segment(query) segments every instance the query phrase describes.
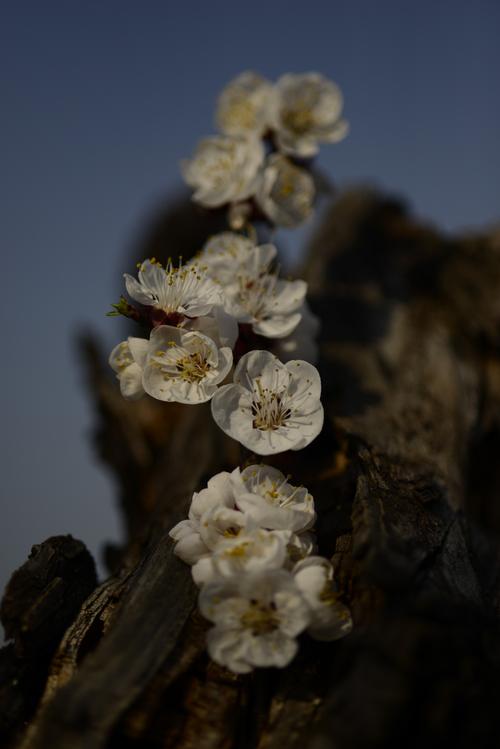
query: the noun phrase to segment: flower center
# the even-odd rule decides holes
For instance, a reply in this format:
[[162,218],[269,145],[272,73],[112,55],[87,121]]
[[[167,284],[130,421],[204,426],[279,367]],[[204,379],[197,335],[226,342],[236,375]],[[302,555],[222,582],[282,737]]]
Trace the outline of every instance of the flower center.
[[244,97],[234,97],[230,104],[230,105],[223,118],[226,125],[239,127],[243,129],[253,129],[256,125],[256,116],[255,107]]
[[224,537],[229,538],[236,538],[239,534],[241,532],[241,528],[236,526],[232,527],[230,527],[225,529],[223,533]]
[[286,393],[283,391],[280,392],[263,387],[259,379],[256,379],[257,389],[253,394],[253,399],[251,407],[253,418],[253,428],[263,431],[271,430],[275,430],[284,425],[291,415],[292,412],[287,403]]
[[184,266],[181,264],[177,269],[170,261],[165,270],[165,283],[163,293],[158,295],[158,304],[164,311],[167,315],[171,315],[179,310],[180,307],[184,307],[186,303],[198,295],[199,289],[204,280],[200,269],[195,265]]
[[242,616],[240,621],[243,627],[250,629],[254,635],[261,635],[270,633],[279,627],[280,620],[276,612],[276,607],[274,603],[267,605],[252,599],[247,610]]
[[307,132],[314,126],[315,122],[313,114],[310,108],[303,106],[298,106],[297,108],[285,110],[282,115],[282,120],[286,128],[297,134],[302,134]]
[[176,370],[181,379],[188,382],[199,382],[205,378],[210,368],[210,364],[206,360],[198,351],[178,359],[176,363]]

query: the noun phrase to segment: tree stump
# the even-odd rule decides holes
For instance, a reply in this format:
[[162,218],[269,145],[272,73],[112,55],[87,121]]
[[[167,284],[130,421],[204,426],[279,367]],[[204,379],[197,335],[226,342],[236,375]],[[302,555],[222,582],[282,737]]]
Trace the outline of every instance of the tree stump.
[[321,553],[333,559],[340,595],[352,610],[354,626],[351,636],[333,643],[316,643],[304,637],[297,657],[288,668],[237,676],[209,661],[204,648],[207,625],[196,610],[196,590],[187,567],[174,556],[167,531],[184,516],[192,494],[214,473],[242,463],[241,449],[214,426],[208,406],[168,405],[148,399],[132,403],[124,401],[96,344],[89,338],[84,345],[90,390],[98,411],[97,443],[102,457],[116,473],[127,543],[105,551],[110,577],[97,586],[93,564],[82,544],[68,537],[50,539],[34,549],[28,562],[13,575],[2,604],[2,621],[12,642],[0,653],[1,746],[23,749],[161,749],[352,749],[497,746],[500,734],[497,698],[500,673],[500,546],[500,234],[448,237],[417,223],[401,202],[364,189],[340,195],[311,243],[302,274],[309,281],[311,305],[322,320],[320,371],[324,385],[325,427],[319,438],[304,450],[269,461],[311,490],[318,510],[317,534]]

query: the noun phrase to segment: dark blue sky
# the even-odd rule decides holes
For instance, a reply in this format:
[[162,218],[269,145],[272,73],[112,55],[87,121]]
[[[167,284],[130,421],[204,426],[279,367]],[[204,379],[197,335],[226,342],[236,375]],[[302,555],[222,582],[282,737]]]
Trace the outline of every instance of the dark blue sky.
[[0,5],[0,70],[2,113],[0,123],[0,231],[2,243],[4,340],[1,396],[4,421],[2,458],[3,524],[0,533],[0,585],[35,543],[54,533],[73,532],[95,551],[103,540],[119,533],[113,505],[113,486],[108,475],[95,463],[87,435],[93,420],[72,349],[74,332],[86,324],[96,328],[110,347],[119,335],[117,323],[103,315],[116,295],[125,252],[153,207],[161,203],[178,182],[178,159],[190,154],[198,137],[211,132],[214,100],[222,85],[243,69],[252,68],[272,78],[289,71],[317,70],[335,79],[343,89],[352,133],[344,143],[322,149],[319,163],[342,185],[368,180],[407,196],[418,214],[450,230],[482,226],[499,218],[500,209],[500,4],[496,0],[348,1],[183,3],[73,0],[63,2],[11,0]]

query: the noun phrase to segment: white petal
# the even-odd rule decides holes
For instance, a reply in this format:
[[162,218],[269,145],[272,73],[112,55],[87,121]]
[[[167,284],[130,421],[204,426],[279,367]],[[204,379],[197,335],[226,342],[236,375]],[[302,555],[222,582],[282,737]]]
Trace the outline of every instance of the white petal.
[[291,508],[283,507],[273,506],[261,497],[254,494],[245,494],[238,497],[236,501],[238,509],[252,517],[259,527],[275,530],[287,530],[298,532],[307,528],[314,522],[314,515]]
[[130,400],[135,400],[139,398],[144,394],[143,381],[143,371],[139,365],[134,362],[130,365],[119,375],[120,387],[123,397]]
[[298,450],[302,449],[308,445],[319,435],[322,430],[324,421],[324,412],[322,404],[318,403],[316,410],[303,416],[295,415],[294,420],[297,436],[289,435],[290,439],[294,440],[294,445],[288,448],[292,450]]
[[228,668],[235,673],[247,673],[253,670],[251,665],[245,660],[244,655],[246,652],[248,635],[240,629],[233,630],[214,627],[207,633],[207,649],[212,660]]
[[113,348],[109,356],[108,362],[112,369],[118,374],[119,374],[127,367],[132,364],[134,360],[127,341],[122,341]]
[[160,295],[166,283],[166,274],[164,269],[158,263],[145,260],[141,265],[138,273],[138,277],[140,284],[155,293]]
[[209,550],[202,540],[198,533],[193,533],[182,537],[176,544],[174,548],[174,553],[186,563],[193,566],[199,559],[207,554]]
[[305,298],[307,291],[307,283],[301,280],[289,281],[279,279],[276,285],[274,301],[276,311],[283,314],[289,312],[293,312],[300,308],[304,303]]
[[282,668],[288,665],[297,653],[298,647],[296,640],[279,630],[276,630],[265,635],[255,636],[247,640],[247,648],[245,652],[245,659],[254,666],[261,667],[269,667],[274,666]]
[[145,366],[146,359],[149,347],[150,344],[148,340],[140,338],[130,337],[129,336],[128,341],[130,351],[135,362],[142,368]]
[[257,335],[261,335],[268,338],[278,339],[287,337],[296,329],[300,322],[301,318],[300,312],[295,314],[283,315],[277,314],[257,322],[252,325],[252,329]]
[[294,400],[294,405],[299,408],[301,413],[307,413],[311,409],[315,409],[320,398],[321,394],[321,379],[318,371],[314,365],[302,360],[291,360],[285,365],[291,376],[288,390],[289,394]]
[[185,537],[194,533],[198,532],[198,527],[192,521],[187,519],[180,522],[173,527],[169,532],[169,536],[176,541],[178,541]]
[[265,350],[253,350],[242,357],[235,368],[234,377],[234,382],[240,384],[253,391],[253,381],[259,378],[263,387],[267,388],[280,389],[286,387],[289,381],[289,374],[285,366],[271,353]]
[[217,572],[214,566],[212,556],[208,554],[207,556],[201,557],[192,567],[191,571],[194,582],[199,587],[210,582],[215,582],[218,578]]
[[214,383],[224,382],[223,381],[229,373],[232,367],[233,363],[233,356],[231,348],[220,348],[218,354],[219,354],[218,373],[217,377],[214,381]]
[[155,296],[151,291],[146,289],[134,278],[128,274],[124,274],[125,283],[127,292],[130,297],[141,304],[148,306],[151,306],[155,301]]
[[149,351],[152,355],[157,350],[166,350],[173,342],[177,345],[181,345],[182,337],[182,329],[174,326],[167,325],[163,325],[154,328],[151,333],[150,338],[150,346]]
[[225,433],[237,440],[236,434],[243,434],[247,431],[252,429],[251,396],[249,392],[239,385],[230,384],[219,387],[211,402],[212,415],[216,423]]

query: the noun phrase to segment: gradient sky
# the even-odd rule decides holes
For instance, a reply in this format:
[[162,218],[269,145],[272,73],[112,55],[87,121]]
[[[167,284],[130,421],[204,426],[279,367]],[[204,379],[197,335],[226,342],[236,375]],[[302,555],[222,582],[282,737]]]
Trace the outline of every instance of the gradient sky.
[[73,350],[74,333],[86,325],[100,332],[108,348],[119,340],[119,325],[103,315],[115,298],[126,251],[145,220],[179,182],[178,159],[190,154],[197,139],[211,132],[214,100],[222,85],[248,67],[274,78],[285,72],[317,70],[335,79],[343,90],[352,133],[341,145],[323,147],[319,162],[341,186],[367,180],[407,196],[417,214],[450,230],[483,226],[500,218],[500,4],[495,0],[356,1],[258,2],[170,2],[6,0],[0,4],[0,76],[2,112],[0,120],[0,229],[4,274],[2,300],[4,325],[2,379],[2,524],[0,530],[0,586],[33,545],[54,534],[72,532],[96,552],[104,539],[119,537],[112,479],[95,460],[88,436],[93,419]]

